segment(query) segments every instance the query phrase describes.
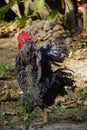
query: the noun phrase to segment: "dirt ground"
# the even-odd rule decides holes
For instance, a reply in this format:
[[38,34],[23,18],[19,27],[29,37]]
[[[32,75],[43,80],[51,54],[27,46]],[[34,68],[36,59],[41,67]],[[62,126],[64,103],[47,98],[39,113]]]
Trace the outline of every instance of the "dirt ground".
[[[63,97],[57,97],[59,98],[55,101],[61,104],[61,106],[55,107],[52,108],[52,113],[51,111],[48,115],[48,121],[45,125],[43,129],[44,130],[87,130],[87,48],[83,48],[76,51],[72,52],[72,54],[68,59],[64,60],[66,61],[62,64],[74,72],[74,79],[75,77],[77,87],[74,92],[69,91],[68,95],[67,95]],[[26,121],[26,115],[24,111],[22,109],[22,105],[20,100],[20,96],[22,93],[17,83],[15,76],[13,77],[15,78],[9,77],[6,78],[5,76],[1,75],[0,78],[0,130],[16,130],[14,129],[21,130],[27,130],[25,123]],[[18,51],[17,46],[17,42],[15,37],[11,37],[13,38],[8,38],[0,39],[0,64],[4,63],[7,64],[11,64],[13,67],[14,68],[15,63],[15,59]],[[39,121],[41,117],[39,115]],[[31,128],[30,128],[31,130],[33,129]]]

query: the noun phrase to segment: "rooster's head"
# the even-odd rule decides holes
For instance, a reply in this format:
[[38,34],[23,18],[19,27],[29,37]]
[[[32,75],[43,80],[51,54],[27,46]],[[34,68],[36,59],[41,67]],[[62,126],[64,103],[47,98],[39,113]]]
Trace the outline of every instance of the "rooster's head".
[[22,31],[23,32],[19,33],[17,37],[18,41],[18,48],[21,49],[25,41],[30,41],[32,39],[32,35],[28,32]]

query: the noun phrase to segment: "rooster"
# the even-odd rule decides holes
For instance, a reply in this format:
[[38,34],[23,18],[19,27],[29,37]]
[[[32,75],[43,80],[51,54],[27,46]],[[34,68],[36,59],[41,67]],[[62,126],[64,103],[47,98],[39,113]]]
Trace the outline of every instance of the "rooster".
[[[74,80],[67,76],[71,73],[66,72],[62,69],[58,69],[55,71],[52,70],[51,65],[53,62],[55,65],[55,62],[63,62],[66,57],[67,57],[69,53],[66,45],[62,40],[58,38],[59,39],[54,40],[48,44],[43,46],[40,48],[39,48],[34,44],[32,36],[30,33],[24,31],[20,33],[19,34],[17,38],[18,40],[18,48],[20,49],[18,54],[16,58],[16,66],[15,64],[16,76],[20,87],[23,91],[23,97],[22,95],[23,104],[25,107],[27,112],[30,111],[32,111],[35,107],[39,106],[42,110],[47,107],[52,105],[54,103],[55,99],[58,95],[62,95],[66,94],[65,86],[73,86]],[[31,106],[29,105],[30,103],[31,105]]]

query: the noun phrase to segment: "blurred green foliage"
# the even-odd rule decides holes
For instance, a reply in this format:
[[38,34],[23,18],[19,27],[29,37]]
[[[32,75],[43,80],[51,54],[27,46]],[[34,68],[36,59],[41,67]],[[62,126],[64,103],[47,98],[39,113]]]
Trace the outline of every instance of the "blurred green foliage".
[[10,9],[8,8],[10,8],[18,1],[16,0],[10,0],[10,2],[6,5],[0,8],[0,20],[4,20],[5,13]]

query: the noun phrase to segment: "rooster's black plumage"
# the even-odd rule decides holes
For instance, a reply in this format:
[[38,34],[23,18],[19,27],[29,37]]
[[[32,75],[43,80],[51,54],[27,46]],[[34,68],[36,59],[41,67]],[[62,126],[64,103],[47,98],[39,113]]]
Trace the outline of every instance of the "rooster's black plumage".
[[[74,80],[70,78],[68,76],[69,73],[64,71],[63,69],[59,69],[55,71],[53,71],[51,67],[51,63],[54,63],[55,61],[59,62],[63,62],[66,56],[67,58],[68,54],[68,50],[66,44],[60,39],[59,38],[53,41],[48,44],[43,46],[40,48],[37,47],[32,40],[31,36],[29,39],[30,34],[26,32],[23,32],[19,34],[18,38],[19,42],[23,42],[21,44],[23,43],[23,47],[20,50],[16,58],[16,63],[15,67],[17,79],[20,87],[22,88],[23,92],[23,103],[26,108],[26,110],[31,109],[32,109],[36,106],[40,106],[43,110],[44,107],[47,107],[53,104],[56,97],[56,96],[60,95],[64,95],[66,93],[65,86],[70,85],[72,88]],[[32,103],[32,108],[29,108],[28,103],[28,102],[31,97]]]

